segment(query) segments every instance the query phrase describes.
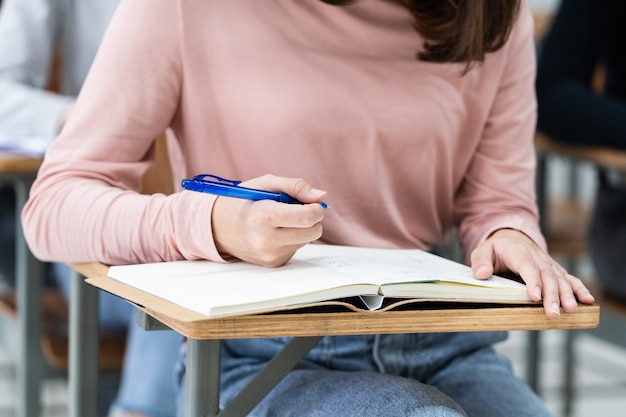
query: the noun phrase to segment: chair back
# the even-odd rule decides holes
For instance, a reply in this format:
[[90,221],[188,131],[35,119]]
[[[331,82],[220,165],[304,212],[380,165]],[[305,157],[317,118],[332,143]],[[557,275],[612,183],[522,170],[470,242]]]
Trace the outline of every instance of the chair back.
[[144,175],[142,181],[141,194],[151,194],[160,193],[168,195],[174,193],[174,187],[172,171],[168,152],[167,137],[165,133],[158,136],[153,146],[155,155],[155,163]]

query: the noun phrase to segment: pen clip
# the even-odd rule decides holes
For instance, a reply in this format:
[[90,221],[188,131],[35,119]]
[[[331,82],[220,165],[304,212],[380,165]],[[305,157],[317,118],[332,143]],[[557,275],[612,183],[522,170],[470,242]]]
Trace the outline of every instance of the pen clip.
[[[193,177],[191,180],[195,182],[201,182],[205,183],[207,182],[211,183],[215,183],[232,186],[238,186],[242,182],[239,180],[232,180],[223,178],[215,175],[209,174],[201,174]],[[210,178],[216,181],[209,181],[204,178]]]
[[186,179],[182,180],[182,185],[184,189],[230,197],[242,198],[250,200],[258,200],[269,199],[281,202],[294,203],[299,203],[299,202],[283,193],[273,192],[240,186],[241,181],[237,180],[232,180],[210,174],[199,174],[190,179]]

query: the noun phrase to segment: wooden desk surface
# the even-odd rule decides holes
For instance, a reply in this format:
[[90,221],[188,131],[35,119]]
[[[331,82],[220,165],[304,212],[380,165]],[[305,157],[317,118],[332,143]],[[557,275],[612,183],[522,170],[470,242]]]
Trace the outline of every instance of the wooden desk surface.
[[540,151],[565,156],[577,160],[589,162],[601,167],[611,168],[626,172],[626,151],[612,149],[608,148],[592,146],[582,146],[570,145],[558,142],[539,132],[535,136],[535,146]]
[[37,158],[26,156],[4,151],[0,151],[0,173],[27,174],[37,175],[36,174],[43,160],[42,158]]
[[114,280],[107,277],[108,267],[100,263],[72,264],[71,266],[87,278],[88,283],[126,299],[151,316],[187,337],[195,339],[220,339],[289,336],[309,336],[430,332],[572,329],[585,329],[597,327],[599,323],[600,305],[580,305],[578,312],[570,314],[562,312],[559,319],[550,319],[545,316],[542,306],[487,306],[464,308],[456,306],[433,309],[415,309],[400,311],[351,312],[316,312],[278,313],[234,316],[221,318],[209,318]]

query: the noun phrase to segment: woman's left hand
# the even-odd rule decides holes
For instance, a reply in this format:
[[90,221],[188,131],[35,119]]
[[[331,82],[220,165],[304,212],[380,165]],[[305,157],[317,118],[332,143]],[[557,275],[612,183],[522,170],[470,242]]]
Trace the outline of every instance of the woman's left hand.
[[577,310],[578,302],[589,304],[594,303],[594,298],[580,279],[571,275],[561,266],[543,249],[522,232],[512,229],[500,229],[495,232],[471,253],[471,266],[476,278],[481,279],[487,279],[493,274],[509,271],[520,275],[526,284],[528,293],[533,300],[542,301],[547,317],[558,318],[561,306],[565,312],[573,312]]

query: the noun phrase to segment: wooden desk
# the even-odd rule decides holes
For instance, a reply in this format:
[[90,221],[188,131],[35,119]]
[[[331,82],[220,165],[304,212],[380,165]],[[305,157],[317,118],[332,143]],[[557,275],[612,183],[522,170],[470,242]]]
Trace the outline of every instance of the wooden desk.
[[[570,145],[555,141],[544,134],[537,132],[535,136],[535,146],[538,154],[537,169],[537,199],[540,213],[540,217],[544,234],[548,234],[548,227],[547,223],[549,202],[547,199],[547,159],[550,155],[564,157],[574,161],[589,163],[599,167],[608,168],[626,172],[626,151],[615,150],[609,148],[589,146],[590,147]],[[560,248],[564,247],[569,253],[572,246],[577,247],[576,242],[571,242],[570,236],[564,236],[554,243]],[[571,213],[574,210],[580,210],[572,207]],[[582,234],[586,234],[586,226]]]
[[[81,291],[93,292],[95,288],[87,289],[79,274],[89,277],[86,282],[130,301],[143,313],[144,327],[149,328],[163,325],[173,329],[186,336],[188,345],[185,416],[245,416],[324,335],[332,335],[475,331],[568,329],[594,328],[599,324],[599,305],[581,306],[577,313],[571,314],[563,312],[559,319],[547,319],[541,306],[486,306],[467,308],[456,306],[439,309],[419,309],[407,311],[367,312],[311,312],[252,315],[217,318],[208,318],[114,280],[107,278],[108,266],[97,263],[71,265],[75,271],[76,288],[83,287]],[[294,338],[240,394],[226,409],[219,411],[220,339],[293,336]],[[70,394],[80,403],[75,405],[77,413],[70,416],[88,415],[89,409],[77,409],[85,405],[81,399],[88,393],[76,391]],[[92,313],[78,312],[72,309],[69,313],[87,317],[95,313],[92,308]],[[91,365],[77,362],[71,366],[83,368]],[[70,340],[81,336],[71,333]],[[77,326],[71,328],[70,332],[79,331]],[[75,387],[83,386],[76,381]]]
[[16,273],[17,303],[19,312],[16,322],[6,317],[2,317],[1,323],[4,343],[14,345],[9,347],[17,361],[18,399],[17,397],[18,417],[32,417],[40,415],[41,408],[40,385],[44,375],[55,375],[61,373],[49,367],[43,356],[40,345],[41,327],[41,288],[42,264],[33,256],[25,242],[21,228],[20,215],[42,160],[38,158],[26,157],[0,151],[0,182],[12,184],[16,193]]
[[34,179],[43,159],[24,156],[4,151],[0,151],[0,173],[3,178],[14,176],[25,176],[29,178]]
[[591,163],[597,166],[605,168],[611,168],[626,172],[626,151],[594,146],[580,146],[570,145],[555,141],[539,131],[535,137],[535,145],[538,151],[545,154],[553,154],[567,157],[571,159]]

